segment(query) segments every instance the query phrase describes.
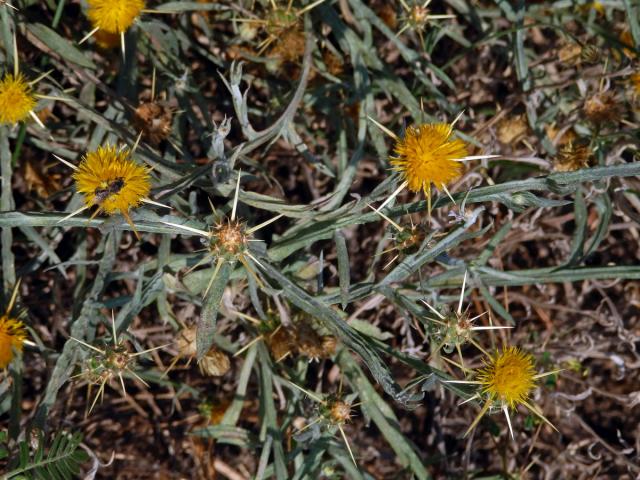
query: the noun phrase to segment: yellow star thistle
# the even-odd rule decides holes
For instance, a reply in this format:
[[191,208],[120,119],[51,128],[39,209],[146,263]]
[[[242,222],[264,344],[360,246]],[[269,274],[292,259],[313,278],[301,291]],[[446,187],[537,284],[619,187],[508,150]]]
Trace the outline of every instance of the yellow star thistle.
[[14,124],[23,121],[28,117],[35,107],[37,102],[34,96],[30,85],[21,74],[14,75],[10,74],[6,74],[0,83],[0,123],[7,124]]
[[525,407],[532,413],[555,430],[555,426],[546,418],[537,406],[529,401],[530,394],[536,386],[536,380],[556,373],[560,370],[536,374],[533,356],[515,347],[504,347],[500,352],[496,351],[493,355],[486,354],[489,358],[485,362],[485,366],[477,371],[475,381],[450,381],[450,383],[472,384],[479,386],[479,391],[468,400],[479,399],[484,399],[484,404],[464,436],[468,435],[476,426],[487,412],[501,410],[506,417],[511,437],[515,439],[509,414],[509,409],[514,410],[521,405]]
[[431,184],[441,187],[460,177],[462,170],[462,166],[459,160],[469,156],[465,143],[458,139],[451,139],[453,128],[452,124],[439,123],[437,124],[424,124],[407,128],[404,138],[398,139],[394,149],[396,156],[390,159],[395,171],[400,172],[406,181],[409,189],[414,192],[424,191],[428,195]]
[[513,409],[518,405],[526,402],[535,385],[535,378],[536,374],[533,356],[522,351],[516,347],[508,347],[500,352],[496,352],[494,355],[478,373],[477,378],[482,386],[482,393],[488,395],[491,400],[497,400]]
[[440,123],[424,124],[408,127],[402,139],[386,127],[370,117],[369,118],[375,125],[395,141],[394,155],[389,159],[394,171],[400,173],[403,179],[401,185],[374,211],[379,212],[403,190],[407,188],[411,191],[416,192],[423,191],[426,197],[428,213],[431,214],[431,184],[445,191],[455,205],[455,201],[447,189],[446,185],[461,176],[463,169],[460,163],[465,161],[495,158],[500,155],[478,155],[470,156],[465,143],[459,139],[452,138],[454,126],[463,114],[461,112],[452,123]]
[[145,0],[87,0],[89,7],[87,14],[94,27],[105,31],[111,33],[120,35],[128,30],[145,7]]
[[126,149],[119,149],[114,146],[108,145],[87,154],[82,161],[73,175],[77,191],[84,195],[86,207],[98,206],[100,211],[103,211],[109,215],[120,213],[127,216],[129,209],[140,206],[150,192],[150,177],[148,168],[138,164],[132,159],[130,151]]
[[5,369],[12,362],[14,355],[14,350],[21,352],[23,348],[23,343],[27,336],[26,330],[23,323],[20,321],[12,318],[7,314],[0,316],[0,369]]

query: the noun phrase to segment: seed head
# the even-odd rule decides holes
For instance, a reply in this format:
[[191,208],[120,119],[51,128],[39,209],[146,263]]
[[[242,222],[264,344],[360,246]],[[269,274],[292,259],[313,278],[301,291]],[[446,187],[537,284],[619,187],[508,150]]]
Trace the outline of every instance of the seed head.
[[586,100],[583,107],[583,111],[588,119],[595,123],[599,123],[616,121],[620,115],[620,106],[615,96],[614,92],[608,91],[595,94]]
[[517,115],[516,116],[506,117],[498,124],[497,131],[497,137],[500,143],[507,145],[515,144],[525,137],[529,129],[529,126],[525,114]]
[[432,183],[439,187],[445,185],[458,178],[462,171],[462,165],[455,160],[465,158],[468,154],[465,143],[458,139],[451,139],[454,127],[450,124],[441,123],[437,124],[424,124],[407,128],[404,138],[398,139],[395,148],[395,156],[390,160],[395,170],[401,172],[407,182],[408,187],[412,192],[428,191]]
[[243,222],[235,220],[228,220],[225,222],[223,221],[214,225],[212,231],[210,247],[213,254],[217,257],[223,257],[231,260],[236,258],[247,248],[248,236],[245,232],[246,228]]
[[120,35],[122,33],[127,31],[145,7],[145,0],[87,0],[89,8],[87,14],[94,27],[98,28],[107,32]]
[[423,28],[428,23],[429,17],[429,9],[425,7],[419,5],[415,5],[411,9],[409,13],[409,21],[414,28]]
[[[230,362],[229,358],[224,352],[213,346],[202,359],[198,361],[199,368],[202,373],[209,376],[223,376],[230,368]],[[185,328],[181,330],[177,339],[178,355],[172,366],[181,357],[186,357],[190,359],[196,357],[197,351],[197,346],[196,342],[197,330],[195,326]]]
[[490,401],[497,401],[501,404],[513,408],[520,404],[526,403],[536,383],[535,378],[536,374],[533,356],[515,347],[509,347],[495,353],[486,363],[484,367],[477,373],[477,380],[481,382],[482,393],[487,395]]
[[150,191],[150,177],[148,168],[137,164],[132,158],[129,150],[109,145],[88,153],[84,158],[73,175],[77,191],[84,195],[86,207],[96,206],[109,215],[119,213],[126,214],[132,208],[138,207],[144,198],[148,196]]
[[174,110],[167,105],[157,102],[147,102],[140,105],[134,112],[133,121],[134,126],[137,131],[142,131],[145,139],[151,144],[156,146],[168,138],[171,132],[171,126],[173,118]]
[[588,167],[591,155],[591,151],[588,146],[577,142],[569,142],[561,147],[555,160],[554,165],[556,171],[566,172],[567,171],[573,171]]
[[0,317],[0,369],[5,369],[12,362],[14,355],[14,351],[22,352],[23,344],[27,336],[26,328],[22,322],[5,314]]
[[210,376],[223,376],[230,368],[230,361],[228,356],[222,351],[215,347],[212,347],[204,357],[198,362],[200,370],[203,374]]
[[351,411],[352,407],[350,403],[341,400],[335,399],[337,400],[330,400],[327,405],[328,409],[328,418],[332,423],[340,425],[350,421],[351,419]]
[[11,74],[6,74],[0,83],[0,124],[14,124],[23,121],[28,117],[35,107],[37,103],[30,86],[23,76],[19,74],[15,76]]

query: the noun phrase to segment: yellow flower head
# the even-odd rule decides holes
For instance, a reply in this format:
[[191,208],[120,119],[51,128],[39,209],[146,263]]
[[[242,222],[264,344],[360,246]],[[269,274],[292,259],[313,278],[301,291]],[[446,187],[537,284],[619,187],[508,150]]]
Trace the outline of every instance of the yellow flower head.
[[131,158],[131,154],[129,150],[108,145],[87,154],[83,159],[73,176],[77,191],[84,195],[86,207],[97,206],[103,211],[110,215],[117,213],[127,214],[129,209],[139,206],[150,193],[150,177],[148,168],[138,164]]
[[462,165],[457,160],[467,157],[468,153],[465,143],[458,139],[451,139],[453,128],[452,124],[441,123],[437,124],[424,124],[407,128],[404,138],[398,139],[395,146],[396,157],[391,157],[391,163],[395,170],[402,173],[409,189],[414,192],[423,191],[428,192],[432,183],[440,187],[458,178],[462,172]]
[[495,354],[478,373],[477,378],[482,387],[482,393],[488,394],[491,400],[498,400],[503,404],[513,408],[520,404],[526,403],[531,392],[535,386],[536,374],[533,357],[529,354],[522,351],[516,347],[509,347]]
[[87,15],[95,27],[110,33],[120,34],[128,30],[145,7],[145,0],[87,0],[89,7]]
[[0,317],[0,369],[4,369],[10,364],[13,359],[14,353],[14,349],[21,352],[23,347],[23,343],[27,335],[24,325],[21,321],[11,318],[6,314]]
[[99,47],[105,50],[113,49],[121,45],[121,39],[119,35],[115,33],[108,32],[104,30],[98,30],[94,36],[96,43]]
[[6,74],[0,83],[0,123],[7,124],[14,124],[25,120],[36,105],[36,100],[28,83],[20,73],[16,76],[10,74]]
[[640,96],[640,70],[639,72],[631,75],[630,77],[632,88],[633,86],[634,93],[636,96]]

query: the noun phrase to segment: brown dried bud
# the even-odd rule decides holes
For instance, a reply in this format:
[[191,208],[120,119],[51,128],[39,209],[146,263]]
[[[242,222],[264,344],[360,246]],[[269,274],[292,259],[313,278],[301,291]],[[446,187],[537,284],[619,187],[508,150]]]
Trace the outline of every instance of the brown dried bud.
[[617,101],[616,101],[614,92],[606,92],[596,93],[585,101],[583,109],[588,119],[595,123],[600,123],[617,120],[620,115],[620,107]]
[[228,372],[230,368],[230,361],[228,355],[227,355],[216,347],[212,347],[206,355],[198,362],[201,373],[211,376],[221,376]]
[[162,141],[168,138],[171,132],[171,126],[173,118],[174,110],[167,105],[159,102],[148,102],[142,104],[135,110],[133,118],[133,125],[137,131],[142,131],[145,139],[153,145],[157,145]]

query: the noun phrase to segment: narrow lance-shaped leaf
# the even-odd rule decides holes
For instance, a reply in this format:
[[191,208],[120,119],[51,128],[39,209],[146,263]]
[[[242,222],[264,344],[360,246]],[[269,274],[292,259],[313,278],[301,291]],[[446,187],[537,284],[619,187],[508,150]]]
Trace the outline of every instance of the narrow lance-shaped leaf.
[[233,270],[232,264],[220,258],[214,272],[215,277],[204,299],[201,315],[197,324],[196,342],[197,358],[200,359],[206,355],[213,344],[216,327],[216,320],[221,300],[226,286]]
[[345,309],[348,303],[349,299],[350,275],[350,269],[349,256],[345,236],[337,229],[334,236],[337,251],[339,284],[341,295],[342,308]]

